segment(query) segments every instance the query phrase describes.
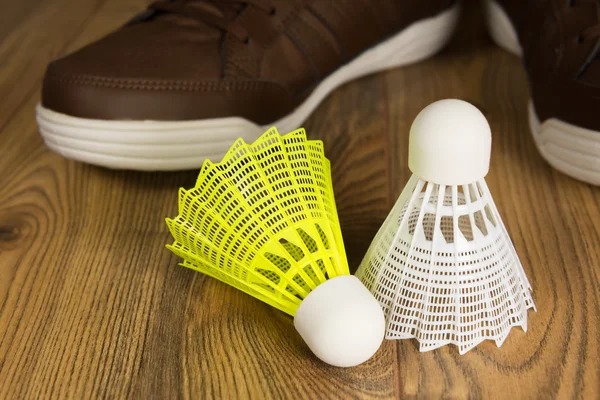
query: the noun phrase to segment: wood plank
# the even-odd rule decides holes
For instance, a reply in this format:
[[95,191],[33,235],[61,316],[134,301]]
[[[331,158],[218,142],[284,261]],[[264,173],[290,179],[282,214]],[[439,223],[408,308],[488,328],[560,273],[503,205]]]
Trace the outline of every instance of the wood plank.
[[0,38],[4,38],[18,26],[24,23],[28,18],[37,13],[37,8],[43,0],[23,0],[21,1],[8,1],[2,2],[2,12],[0,15]]

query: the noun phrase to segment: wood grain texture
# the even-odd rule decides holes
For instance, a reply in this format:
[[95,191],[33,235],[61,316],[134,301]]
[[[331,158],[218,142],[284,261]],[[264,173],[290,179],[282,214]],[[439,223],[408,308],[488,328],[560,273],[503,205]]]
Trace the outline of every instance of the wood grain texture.
[[47,150],[38,135],[33,115],[45,66],[50,60],[105,34],[144,7],[146,0],[70,0],[2,2],[0,50],[0,399],[43,398],[392,398],[396,397],[509,398],[597,398],[600,386],[600,189],[575,181],[551,169],[537,153],[526,123],[527,81],[519,60],[495,47],[486,36],[477,2],[466,1],[464,19],[453,41],[440,55],[419,64],[370,76],[341,87],[324,102],[305,124],[310,137],[323,139],[332,164],[338,208],[353,271],[408,178],[407,157],[408,129],[416,114],[430,102],[447,97],[463,98],[479,106],[491,123],[493,135],[492,165],[487,181],[532,284],[538,313],[530,312],[528,333],[514,329],[501,349],[487,342],[461,357],[453,346],[422,354],[413,340],[387,342],[373,360],[353,369],[335,369],[316,360],[299,338],[289,317],[221,283],[177,266],[177,259],[163,248],[170,238],[163,217],[176,214],[177,187],[193,185],[196,172],[142,173],[106,170],[66,160]]

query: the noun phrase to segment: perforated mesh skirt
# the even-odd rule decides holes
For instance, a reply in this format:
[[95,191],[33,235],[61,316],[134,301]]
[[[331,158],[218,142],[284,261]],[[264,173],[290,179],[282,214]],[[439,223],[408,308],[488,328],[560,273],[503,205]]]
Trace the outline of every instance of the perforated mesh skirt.
[[530,292],[531,288],[484,180],[461,186],[446,186],[426,182],[413,176],[409,182],[373,241],[357,272],[358,277],[380,302],[387,319],[386,337],[390,339],[417,338],[422,352],[451,343],[458,345],[462,355],[485,339],[493,339],[500,347],[513,325],[527,329],[527,310],[534,306]]
[[175,242],[167,247],[183,259],[182,265],[211,276],[239,289],[293,316],[301,301],[321,283],[336,276],[349,274],[333,192],[329,161],[325,158],[322,141],[307,140],[304,130],[298,130],[282,136],[273,127],[251,145],[238,139],[220,163],[204,162],[195,187],[189,190],[181,189],[179,195],[179,216],[166,220]]

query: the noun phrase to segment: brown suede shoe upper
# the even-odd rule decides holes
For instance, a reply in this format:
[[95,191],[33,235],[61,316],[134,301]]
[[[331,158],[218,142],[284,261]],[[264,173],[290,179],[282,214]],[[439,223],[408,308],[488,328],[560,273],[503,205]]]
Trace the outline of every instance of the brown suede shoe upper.
[[438,14],[450,6],[454,0],[312,0],[191,1],[157,2],[145,13],[117,31],[98,41],[49,65],[43,85],[42,104],[51,110],[77,117],[101,119],[162,120],[188,120],[240,116],[260,124],[270,123],[291,112],[323,78],[365,50],[418,20]]
[[506,11],[518,34],[531,87],[534,106],[540,121],[555,118],[585,128],[600,131],[600,51],[600,0],[497,0],[498,4]]

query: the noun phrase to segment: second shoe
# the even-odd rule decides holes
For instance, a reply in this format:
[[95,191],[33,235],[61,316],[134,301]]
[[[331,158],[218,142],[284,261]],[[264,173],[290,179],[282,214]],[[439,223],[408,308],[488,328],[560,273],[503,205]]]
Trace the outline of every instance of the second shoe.
[[528,108],[530,129],[535,143],[543,157],[556,169],[575,178],[594,185],[600,185],[600,87],[600,0],[485,0],[486,10],[491,36],[500,46],[522,57],[531,88],[531,100]]
[[281,0],[210,1],[177,0],[154,2],[148,10],[117,31],[48,66],[44,81],[41,104],[37,108],[37,118],[41,134],[49,147],[68,158],[113,168],[148,170],[170,170],[198,168],[206,158],[219,159],[238,136],[252,142],[267,126],[276,125],[280,131],[290,131],[298,127],[331,91],[343,83],[374,72],[415,62],[432,55],[444,46],[454,29],[458,13],[457,4],[452,0],[375,0],[371,1]]

